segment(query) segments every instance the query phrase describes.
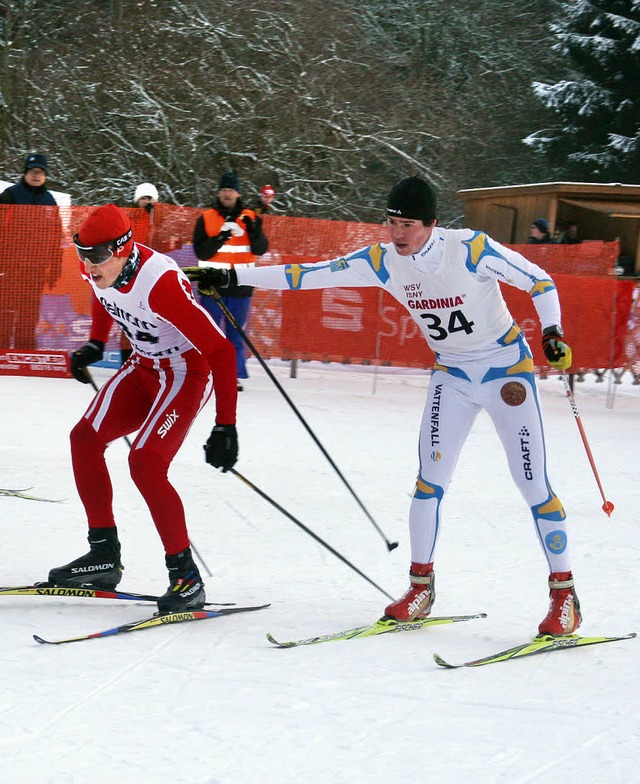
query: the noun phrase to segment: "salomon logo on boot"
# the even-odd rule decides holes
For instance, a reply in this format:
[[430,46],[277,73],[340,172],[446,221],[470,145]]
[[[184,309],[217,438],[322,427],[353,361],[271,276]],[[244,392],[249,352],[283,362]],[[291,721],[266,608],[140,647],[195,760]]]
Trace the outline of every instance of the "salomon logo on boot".
[[120,558],[120,545],[118,540],[116,527],[101,529],[90,529],[88,538],[90,550],[87,554],[61,567],[52,569],[49,573],[48,580],[49,584],[65,587],[75,587],[84,586],[97,589],[114,590],[122,578],[123,567]]
[[99,571],[107,571],[115,568],[116,564],[113,562],[108,563],[91,564],[71,567],[70,571],[72,574],[76,574],[89,573]]
[[200,609],[205,605],[206,597],[203,584],[197,567],[192,559],[190,547],[180,553],[171,556],[167,555],[165,559],[169,573],[170,585],[166,592],[159,598],[157,603],[159,611],[162,614],[195,610]]

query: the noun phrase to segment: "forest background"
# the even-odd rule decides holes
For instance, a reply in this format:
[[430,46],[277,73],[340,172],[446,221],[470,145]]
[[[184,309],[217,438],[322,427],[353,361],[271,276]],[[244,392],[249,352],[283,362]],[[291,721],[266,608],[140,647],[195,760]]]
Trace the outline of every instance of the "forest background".
[[220,173],[231,168],[239,173],[248,202],[266,182],[277,189],[276,211],[287,215],[378,222],[390,186],[401,177],[418,172],[432,181],[439,193],[441,223],[450,226],[462,225],[459,189],[562,180],[639,182],[640,110],[637,69],[640,58],[640,0],[503,2],[499,0],[326,0],[226,0],[4,0],[0,5],[0,179],[17,180],[26,154],[38,150],[50,156],[49,187],[70,193],[74,204],[131,203],[136,184],[153,181],[163,202],[200,207],[210,204]]

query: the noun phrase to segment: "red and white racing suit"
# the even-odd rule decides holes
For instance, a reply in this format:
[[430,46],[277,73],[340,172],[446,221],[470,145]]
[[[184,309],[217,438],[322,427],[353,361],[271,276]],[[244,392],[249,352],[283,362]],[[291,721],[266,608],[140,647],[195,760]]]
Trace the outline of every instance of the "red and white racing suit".
[[114,440],[137,431],[129,456],[130,474],[146,502],[167,554],[177,554],[190,546],[181,498],[167,478],[168,468],[196,417],[215,388],[216,422],[220,424],[236,424],[237,382],[234,349],[208,314],[194,298],[190,283],[173,259],[136,243],[141,260],[133,278],[120,288],[100,289],[93,284],[94,300],[91,339],[107,342],[113,319],[119,324],[131,342],[134,354],[102,388],[71,433],[72,462],[77,488],[87,515],[89,527],[109,527],[115,525],[112,504],[112,486],[104,455],[107,446]]

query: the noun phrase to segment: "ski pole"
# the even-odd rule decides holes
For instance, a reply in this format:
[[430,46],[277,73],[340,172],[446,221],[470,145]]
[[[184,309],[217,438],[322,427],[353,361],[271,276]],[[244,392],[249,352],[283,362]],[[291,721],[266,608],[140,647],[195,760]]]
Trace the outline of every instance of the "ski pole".
[[[209,577],[213,576],[207,564],[199,552],[193,541],[190,538],[190,545],[194,553],[203,566]],[[97,394],[100,390],[96,384],[88,369],[84,367],[84,371],[89,382]],[[132,448],[132,444],[130,440],[127,436],[123,436],[130,450]]]
[[230,324],[237,330],[248,347],[253,353],[269,377],[321,451],[369,520],[386,544],[388,551],[391,551],[398,547],[399,542],[390,542],[342,473],[284,389],[270,369],[245,332],[240,326],[221,298],[219,293],[214,289],[210,295],[219,305]]
[[236,470],[231,468],[227,471],[232,473],[257,494],[273,506],[296,525],[308,534],[320,544],[373,586],[389,599],[394,600],[391,596],[340,553],[286,510],[266,493],[256,486]]
[[565,373],[561,371],[561,376],[563,381],[566,393],[574,416],[593,472],[602,498],[604,502],[602,506],[603,511],[610,517],[614,509],[614,504],[607,500],[603,488],[595,463],[587,438],[573,393],[572,393],[569,382]]

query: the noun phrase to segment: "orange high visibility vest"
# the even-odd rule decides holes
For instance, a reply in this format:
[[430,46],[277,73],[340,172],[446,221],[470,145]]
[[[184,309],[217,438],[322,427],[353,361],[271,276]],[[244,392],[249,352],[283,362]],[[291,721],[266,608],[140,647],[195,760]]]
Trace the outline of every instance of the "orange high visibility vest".
[[[252,220],[256,219],[255,211],[244,208],[234,222],[243,229],[243,234],[239,236],[231,235],[230,239],[225,242],[211,260],[198,262],[200,267],[230,268],[237,265],[254,265],[256,256],[251,253],[250,242],[242,217],[246,215]],[[218,235],[225,220],[217,209],[210,209],[203,212],[204,227],[208,236],[213,237]]]

